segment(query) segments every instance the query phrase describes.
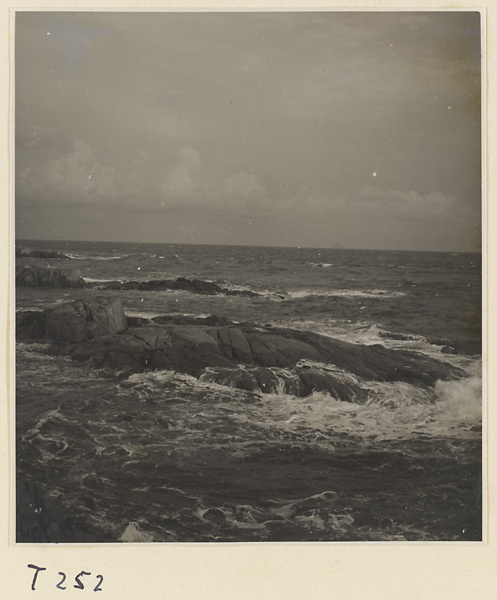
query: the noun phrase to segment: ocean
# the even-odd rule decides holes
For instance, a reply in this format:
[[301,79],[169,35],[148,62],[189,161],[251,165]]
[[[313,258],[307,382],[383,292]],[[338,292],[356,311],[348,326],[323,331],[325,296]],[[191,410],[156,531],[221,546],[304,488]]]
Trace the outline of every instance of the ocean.
[[[89,285],[83,288],[16,287],[16,311],[39,311],[80,298],[120,297],[127,317],[225,317],[234,322],[312,332],[363,346],[380,346],[434,358],[464,370],[464,377],[437,381],[433,388],[404,381],[360,381],[368,396],[364,403],[347,402],[320,390],[301,398],[281,390],[268,393],[236,388],[178,371],[149,369],[136,373],[113,372],[73,360],[47,343],[16,342],[16,410],[17,542],[202,542],[477,541],[482,539],[482,393],[481,258],[480,254],[329,249],[47,241],[17,241],[18,246],[61,252],[68,258],[17,257],[16,266],[54,267],[75,273]],[[220,293],[199,293],[186,289],[108,289],[106,282],[171,280],[179,277],[216,283]]]

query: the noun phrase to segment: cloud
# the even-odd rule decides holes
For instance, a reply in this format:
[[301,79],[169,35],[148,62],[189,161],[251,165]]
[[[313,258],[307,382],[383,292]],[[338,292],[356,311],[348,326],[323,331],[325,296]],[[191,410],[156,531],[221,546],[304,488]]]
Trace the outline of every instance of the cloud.
[[[200,228],[208,221],[232,228],[235,241],[245,232],[247,222],[285,223],[285,239],[308,223],[309,243],[327,244],[330,226],[351,237],[368,228],[412,229],[424,236],[429,222],[451,224],[439,232],[446,240],[467,215],[477,233],[480,188],[479,33],[478,12],[334,13],[328,12],[292,13],[22,13],[16,18],[16,208],[47,208],[52,216],[61,207],[70,207],[71,218],[85,220],[84,209],[108,210],[110,223],[116,210],[126,213],[133,236],[137,219],[148,210],[151,229],[161,220],[179,223],[185,231],[196,218]],[[273,242],[274,226],[264,228],[265,242]],[[403,234],[395,240],[403,248]]]
[[199,152],[188,144],[180,150],[178,160],[169,170],[164,180],[156,186],[163,200],[162,205],[179,210],[191,210],[199,208],[207,208],[213,212],[255,208],[259,206],[265,195],[265,187],[260,177],[255,174],[243,170],[227,175],[222,174],[223,168],[214,166],[202,158]]
[[233,197],[234,199],[251,200],[256,200],[262,197],[264,191],[264,187],[259,177],[252,173],[241,171],[227,178],[223,186],[225,192],[229,197]]
[[321,219],[338,218],[356,219],[367,223],[373,220],[390,221],[411,223],[416,222],[441,222],[468,217],[469,208],[457,202],[455,198],[447,196],[437,191],[430,192],[425,194],[414,191],[388,190],[366,186],[347,196],[332,196],[328,194],[313,192],[303,187],[300,192],[289,197],[277,199],[260,205],[260,210],[283,212],[288,212],[299,218],[309,214],[320,215]]
[[40,207],[73,207],[79,205],[118,208],[122,210],[164,210],[187,211],[207,208],[215,212],[223,211],[257,209],[264,199],[265,189],[263,182],[256,174],[242,170],[224,176],[225,167],[218,167],[218,171],[207,161],[203,160],[199,152],[190,145],[184,145],[177,150],[176,156],[169,159],[171,166],[165,169],[167,175],[160,180],[158,158],[143,148],[118,164],[106,164],[95,150],[84,139],[76,138],[71,144],[61,144],[55,156],[35,166],[21,166],[31,163],[20,158],[16,176],[16,201],[19,208]]
[[169,171],[166,178],[163,183],[159,184],[159,190],[175,198],[189,196],[197,192],[201,188],[199,174],[202,165],[199,153],[190,146],[184,146],[181,151],[179,160]]
[[457,209],[457,204],[454,198],[446,196],[438,191],[425,194],[421,194],[414,191],[382,190],[369,187],[365,187],[358,192],[349,203],[342,203],[341,209],[345,208],[347,213],[363,217],[395,220],[414,221],[443,221],[454,216]]
[[21,168],[16,175],[16,202],[20,207],[39,206],[59,206],[116,204],[131,199],[131,191],[137,188],[139,179],[133,170],[103,164],[94,151],[83,139],[77,138],[73,142],[71,151],[66,155],[50,159],[38,166]]

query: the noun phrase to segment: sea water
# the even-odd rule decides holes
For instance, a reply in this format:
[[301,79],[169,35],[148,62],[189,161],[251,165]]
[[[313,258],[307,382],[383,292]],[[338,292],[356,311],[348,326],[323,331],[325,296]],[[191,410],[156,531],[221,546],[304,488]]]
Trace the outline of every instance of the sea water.
[[[284,393],[262,394],[231,388],[169,371],[151,371],[119,378],[54,353],[46,344],[17,343],[16,414],[18,480],[33,482],[43,510],[51,510],[53,523],[35,531],[18,521],[18,541],[121,541],[125,542],[258,541],[384,541],[481,540],[481,464],[482,424],[481,341],[481,258],[478,254],[156,244],[19,241],[20,245],[63,252],[68,259],[17,258],[17,265],[50,266],[75,271],[97,289],[16,288],[17,310],[40,310],[80,297],[120,296],[127,315],[149,317],[160,315],[225,316],[233,320],[307,330],[359,344],[373,344],[425,354],[463,368],[466,378],[436,383],[434,390],[403,383],[366,382],[368,401],[362,405],[347,403],[320,392],[301,399]],[[182,291],[98,290],[98,282],[173,279],[179,276],[215,282],[224,289],[253,291],[259,295],[205,295]],[[82,538],[80,525],[62,536],[55,512],[76,523],[87,523],[91,529]]]

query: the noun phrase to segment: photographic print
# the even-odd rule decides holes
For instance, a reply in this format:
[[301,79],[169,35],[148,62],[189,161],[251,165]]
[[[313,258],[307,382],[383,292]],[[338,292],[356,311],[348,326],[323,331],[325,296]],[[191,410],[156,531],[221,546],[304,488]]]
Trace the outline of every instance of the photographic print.
[[482,507],[481,14],[475,11],[131,12],[18,11],[15,16],[15,62],[16,542],[21,543],[299,542],[465,542],[482,540]]

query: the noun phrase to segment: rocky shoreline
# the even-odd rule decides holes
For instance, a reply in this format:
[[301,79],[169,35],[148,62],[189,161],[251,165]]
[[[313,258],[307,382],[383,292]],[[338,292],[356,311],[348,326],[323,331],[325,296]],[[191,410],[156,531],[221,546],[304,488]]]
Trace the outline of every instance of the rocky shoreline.
[[231,296],[257,297],[261,294],[249,290],[243,290],[224,288],[214,282],[197,279],[190,279],[183,277],[172,279],[117,281],[88,281],[83,278],[78,271],[60,269],[53,267],[44,267],[27,265],[16,270],[16,286],[25,287],[74,288],[118,291],[127,290],[154,291],[186,291],[192,293],[207,295],[214,295],[221,294]]
[[81,299],[41,311],[26,311],[16,313],[17,340],[51,343],[54,352],[65,354],[78,361],[87,361],[95,367],[124,375],[158,369],[170,370],[194,376],[204,381],[218,383],[245,390],[266,393],[288,393],[299,397],[307,396],[315,391],[325,392],[342,401],[364,403],[369,398],[363,383],[374,381],[401,381],[428,389],[433,388],[436,381],[464,377],[464,372],[449,364],[414,352],[388,349],[381,345],[357,345],[311,332],[246,323],[234,323],[228,319],[214,316],[203,318],[166,316],[149,319],[126,317],[119,297],[88,300]]

